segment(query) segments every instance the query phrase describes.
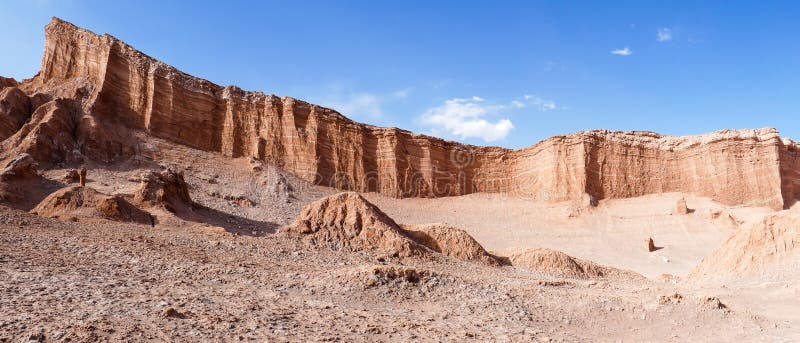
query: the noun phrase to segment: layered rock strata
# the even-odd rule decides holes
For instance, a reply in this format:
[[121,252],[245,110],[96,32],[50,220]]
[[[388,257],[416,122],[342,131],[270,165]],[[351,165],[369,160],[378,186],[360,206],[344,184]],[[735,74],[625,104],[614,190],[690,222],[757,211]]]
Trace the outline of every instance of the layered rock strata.
[[[517,150],[466,145],[392,128],[383,128],[357,123],[333,110],[288,97],[244,91],[234,86],[222,86],[191,76],[146,55],[110,35],[98,35],[55,18],[46,27],[45,49],[40,74],[19,84],[12,80],[3,82],[7,89],[21,89],[29,99],[30,116],[15,109],[0,115],[15,119],[0,127],[0,136],[18,130],[1,144],[0,159],[25,151],[35,156],[40,163],[75,160],[75,151],[94,160],[107,161],[149,153],[141,148],[135,132],[141,132],[173,142],[234,157],[249,156],[274,163],[308,181],[347,190],[377,192],[397,197],[438,197],[483,192],[502,192],[547,201],[580,200],[588,195],[595,199],[633,197],[652,193],[685,192],[709,197],[730,205],[767,206],[778,210],[800,198],[798,167],[795,144],[781,139],[775,129],[724,131],[692,137],[668,137],[648,132],[589,131],[550,138],[528,148]],[[69,132],[70,137],[52,139],[35,135],[38,126]],[[5,94],[19,108],[25,108],[25,99]],[[19,118],[31,119],[19,130]],[[44,152],[26,142],[44,145]]]

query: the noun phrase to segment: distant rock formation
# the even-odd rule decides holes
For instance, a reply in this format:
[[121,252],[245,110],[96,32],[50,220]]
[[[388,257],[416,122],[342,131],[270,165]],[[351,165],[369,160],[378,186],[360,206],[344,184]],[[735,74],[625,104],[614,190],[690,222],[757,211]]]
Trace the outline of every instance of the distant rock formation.
[[[729,205],[765,206],[779,210],[800,198],[800,162],[796,143],[781,139],[775,129],[722,131],[700,136],[668,137],[649,132],[588,131],[550,138],[521,150],[465,145],[394,128],[381,128],[355,122],[330,109],[291,98],[244,91],[234,86],[223,87],[186,74],[144,54],[110,35],[98,35],[55,18],[45,28],[45,46],[41,70],[33,79],[20,83],[4,79],[1,98],[13,105],[1,112],[0,138],[15,132],[0,144],[0,161],[26,151],[43,164],[78,161],[85,156],[101,163],[149,153],[140,146],[142,134],[232,157],[248,156],[273,163],[310,182],[360,192],[373,191],[396,197],[435,197],[482,192],[502,192],[545,201],[581,201],[587,193],[594,200],[631,197],[664,192],[684,192],[709,197]],[[26,101],[14,87],[25,93],[31,108],[25,111]],[[30,120],[19,128],[21,118]]]
[[680,215],[684,215],[690,213],[690,211],[687,205],[685,198],[681,197],[676,203],[675,207],[673,211],[673,214]]

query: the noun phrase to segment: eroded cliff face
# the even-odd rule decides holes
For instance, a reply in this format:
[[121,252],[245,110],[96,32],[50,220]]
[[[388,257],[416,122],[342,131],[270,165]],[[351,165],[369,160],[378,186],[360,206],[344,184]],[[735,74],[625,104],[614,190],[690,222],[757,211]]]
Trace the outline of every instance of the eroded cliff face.
[[[710,197],[727,204],[759,205],[779,209],[794,198],[799,178],[794,145],[784,145],[775,129],[724,131],[694,137],[667,137],[647,132],[590,131],[551,138],[523,150],[465,145],[394,128],[380,128],[354,122],[333,110],[288,97],[244,91],[234,86],[223,87],[191,76],[146,55],[111,36],[96,34],[55,18],[46,27],[45,50],[40,74],[21,83],[4,81],[3,97],[28,108],[23,116],[17,108],[4,116],[29,119],[26,130],[19,129],[19,120],[0,128],[0,134],[10,136],[1,145],[0,160],[23,150],[46,160],[39,163],[75,159],[75,153],[94,160],[107,161],[149,153],[140,147],[137,132],[232,157],[250,156],[272,162],[310,182],[361,192],[378,192],[397,197],[437,197],[483,192],[502,192],[535,199],[556,201],[585,199],[587,193],[596,199],[629,197],[662,192],[687,192]],[[59,123],[46,128],[69,129],[69,136],[52,141],[28,133],[43,131],[38,123]],[[41,140],[47,151],[43,154],[33,149]],[[29,99],[18,98],[17,86]],[[46,110],[37,109],[49,103]]]

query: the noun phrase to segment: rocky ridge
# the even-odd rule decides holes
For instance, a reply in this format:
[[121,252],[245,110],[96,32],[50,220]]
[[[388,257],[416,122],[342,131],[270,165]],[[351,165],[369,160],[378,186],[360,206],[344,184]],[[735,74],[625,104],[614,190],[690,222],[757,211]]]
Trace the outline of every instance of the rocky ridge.
[[[588,195],[595,199],[624,198],[664,192],[683,192],[706,196],[729,205],[765,206],[775,209],[787,208],[800,194],[796,143],[780,138],[776,129],[726,130],[699,136],[669,137],[649,132],[588,131],[549,138],[528,148],[517,150],[466,145],[392,128],[383,128],[357,123],[332,110],[295,99],[242,90],[234,86],[220,86],[184,73],[138,51],[110,35],[98,35],[56,18],[46,26],[45,50],[39,75],[19,83],[3,80],[3,100],[19,105],[4,108],[0,115],[13,119],[0,133],[8,136],[23,117],[31,120],[0,144],[0,159],[7,159],[25,151],[42,163],[75,162],[85,158],[103,162],[151,155],[138,132],[206,151],[217,152],[230,157],[249,156],[272,163],[310,182],[358,192],[378,192],[396,197],[438,197],[483,192],[499,192],[548,201],[578,201]],[[28,108],[17,90],[23,91],[31,104]]]

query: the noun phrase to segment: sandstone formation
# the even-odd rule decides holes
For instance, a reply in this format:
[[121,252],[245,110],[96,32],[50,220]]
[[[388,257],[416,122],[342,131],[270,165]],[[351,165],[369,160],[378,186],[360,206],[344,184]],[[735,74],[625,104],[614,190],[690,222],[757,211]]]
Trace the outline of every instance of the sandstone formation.
[[70,186],[53,193],[47,197],[30,212],[41,216],[66,219],[101,219],[125,222],[133,222],[148,225],[154,225],[152,217],[147,213],[135,207],[122,197],[117,195],[111,196],[103,194],[90,187]]
[[67,183],[73,183],[80,182],[80,179],[81,180],[79,171],[75,169],[68,169],[65,173],[61,180]]
[[800,278],[800,235],[800,213],[795,210],[786,210],[766,217],[751,227],[741,228],[712,253],[708,256],[692,271],[690,278],[697,280],[712,279],[757,279],[761,282],[772,279],[795,279]]
[[171,169],[167,169],[160,172],[151,171],[144,173],[141,177],[141,183],[134,196],[134,203],[150,206],[162,206],[171,212],[174,212],[186,209],[191,209],[195,206],[189,194],[188,187],[183,177],[183,173]]
[[687,206],[686,200],[682,196],[677,202],[673,211],[673,214],[680,215],[684,215],[690,213],[690,211]]
[[46,182],[38,173],[38,164],[31,155],[23,153],[10,160],[0,172],[0,203],[14,208],[26,210],[35,205],[39,196],[37,193],[42,191]]
[[370,203],[357,193],[351,192],[346,192],[327,197],[307,205],[293,223],[281,229],[282,233],[299,237],[313,245],[330,248],[334,250],[361,251],[367,251],[401,257],[418,256],[427,254],[429,250],[406,236],[400,227],[377,207]]
[[642,276],[633,272],[600,265],[593,262],[575,258],[559,251],[541,248],[523,250],[508,257],[513,266],[529,270],[533,272],[558,277],[585,279],[606,278],[642,279]]
[[0,90],[0,142],[11,136],[21,128],[25,123],[30,113],[30,100],[25,93],[15,87],[10,87]]
[[[249,156],[278,165],[308,181],[347,190],[378,192],[397,197],[434,197],[482,192],[503,192],[545,201],[581,201],[585,194],[595,200],[630,197],[663,192],[683,192],[705,196],[730,205],[765,206],[780,210],[800,197],[796,144],[780,138],[775,129],[722,131],[700,136],[668,137],[648,132],[589,131],[549,138],[533,146],[519,150],[465,145],[394,128],[381,128],[353,122],[333,110],[290,98],[245,91],[233,86],[220,86],[181,72],[138,51],[110,35],[98,35],[55,18],[46,26],[45,49],[40,73],[21,84],[5,82],[24,91],[31,100],[31,120],[0,145],[0,161],[26,151],[45,164],[76,161],[84,157],[106,162],[150,153],[141,146],[142,133],[176,143],[233,157]],[[16,121],[0,131],[6,135],[16,127]],[[26,117],[15,110],[6,117]]]
[[648,252],[652,252],[657,250],[653,240],[652,238],[648,238],[646,241],[647,250]]

